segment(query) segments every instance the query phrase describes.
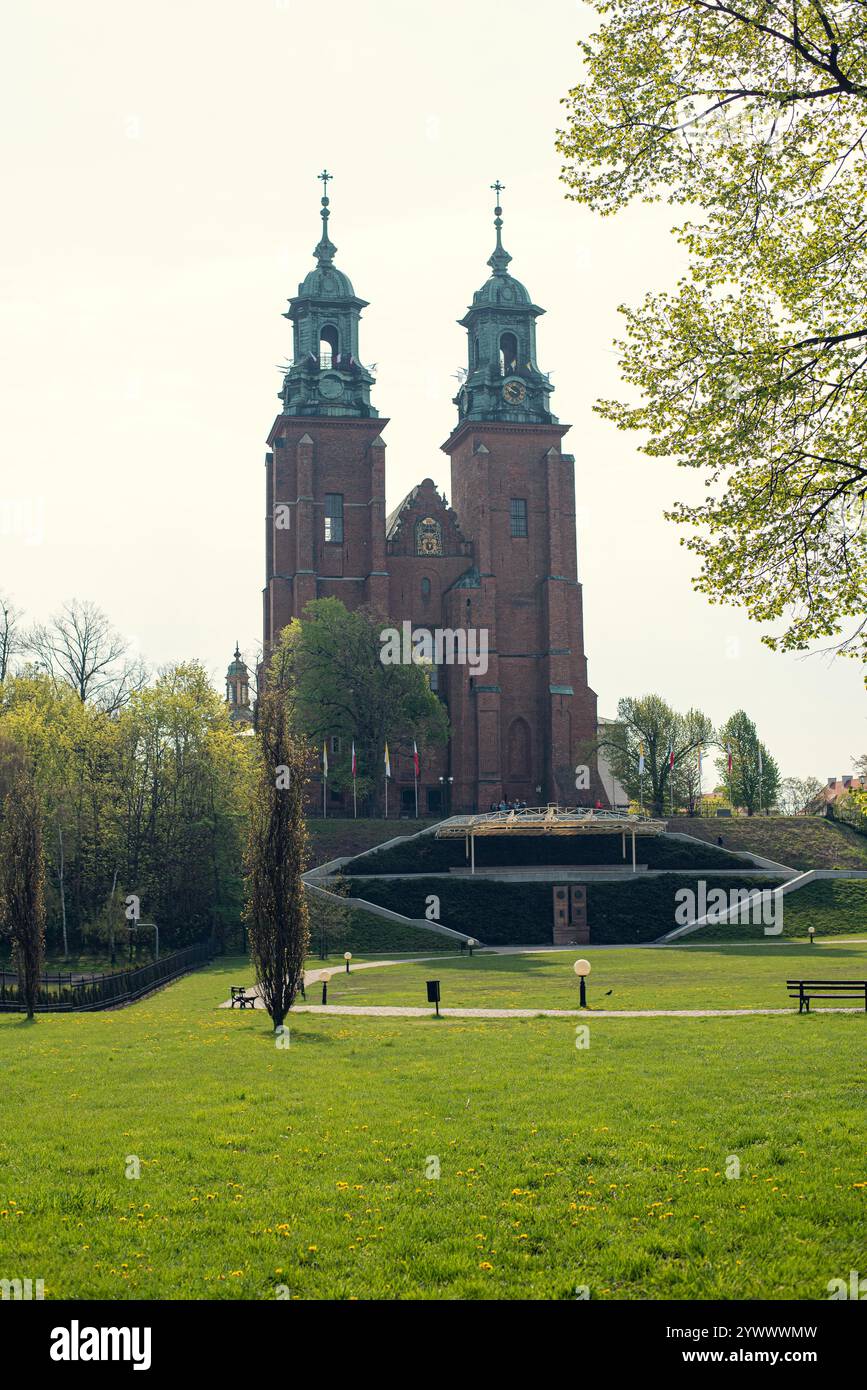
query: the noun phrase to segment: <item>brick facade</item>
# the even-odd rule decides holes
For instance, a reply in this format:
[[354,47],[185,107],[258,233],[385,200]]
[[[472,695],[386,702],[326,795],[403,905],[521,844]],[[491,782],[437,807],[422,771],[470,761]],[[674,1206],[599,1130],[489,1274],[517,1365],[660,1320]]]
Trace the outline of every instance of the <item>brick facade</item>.
[[[495,271],[464,319],[470,341],[467,383],[458,397],[460,423],[442,447],[450,457],[452,510],[427,478],[386,518],[385,426],[369,404],[370,374],[352,359],[339,388],[330,351],[325,367],[298,354],[285,382],[284,407],[269,435],[266,459],[266,578],[263,625],[265,654],[283,627],[313,599],[336,595],[349,609],[368,604],[398,629],[406,619],[415,627],[487,631],[488,669],[476,675],[466,664],[437,667],[437,692],[447,705],[452,732],[448,748],[423,756],[418,800],[421,814],[478,810],[504,799],[529,803],[607,804],[589,749],[596,737],[596,696],[588,684],[576,547],[574,458],[561,450],[568,429],[549,414],[550,383],[535,364],[535,318],[543,312],[507,272],[497,208],[497,249],[489,262]],[[327,201],[323,200],[324,239],[317,248],[320,268],[301,285],[287,317],[317,326],[333,351],[342,312],[357,342],[358,301],[346,277],[333,269],[333,247],[327,237]],[[412,812],[412,762],[406,757],[395,764],[389,809]],[[575,767],[582,762],[592,765],[590,789],[575,790]],[[342,498],[342,531],[326,518],[332,497]],[[347,288],[323,290],[325,273],[338,275]],[[508,305],[508,334],[500,332],[501,299]],[[517,360],[505,363],[498,342],[514,348]],[[500,352],[486,368],[484,353]],[[339,409],[329,403],[341,390]]]

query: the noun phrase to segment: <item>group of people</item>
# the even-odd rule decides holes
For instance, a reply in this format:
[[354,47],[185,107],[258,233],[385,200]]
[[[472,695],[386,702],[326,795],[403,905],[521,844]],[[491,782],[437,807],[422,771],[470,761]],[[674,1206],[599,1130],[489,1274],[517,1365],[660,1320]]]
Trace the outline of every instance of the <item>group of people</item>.
[[502,800],[498,803],[492,802],[489,808],[491,812],[495,812],[516,811],[527,808],[528,802],[519,800],[511,801]]

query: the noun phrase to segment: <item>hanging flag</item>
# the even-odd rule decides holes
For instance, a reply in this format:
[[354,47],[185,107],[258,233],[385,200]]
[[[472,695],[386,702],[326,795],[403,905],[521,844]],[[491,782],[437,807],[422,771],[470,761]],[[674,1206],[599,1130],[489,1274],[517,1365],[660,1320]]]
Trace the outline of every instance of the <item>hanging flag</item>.
[[758,752],[758,771],[759,777],[761,777],[763,769],[761,747],[759,747]]
[[732,769],[732,754],[731,745],[727,743],[726,747],[727,759],[727,766],[728,774],[731,775]]
[[384,758],[385,778],[391,778],[391,773],[389,751],[386,739],[384,753]]
[[643,742],[640,742],[639,747],[639,767],[638,765],[639,776],[643,776],[645,768],[645,759]]
[[675,757],[674,753],[673,744],[670,742],[668,752],[669,769],[673,770],[675,761]]
[[328,763],[327,742],[323,741],[323,759],[322,763],[323,769],[323,775],[327,780],[328,774]]
[[352,743],[351,756],[351,774],[354,779],[357,773],[357,765],[355,745],[353,739]]
[[415,739],[413,742],[413,755],[414,775],[417,780],[419,774],[419,756]]
[[702,770],[702,748],[700,744],[698,747],[698,767],[699,781],[701,780]]

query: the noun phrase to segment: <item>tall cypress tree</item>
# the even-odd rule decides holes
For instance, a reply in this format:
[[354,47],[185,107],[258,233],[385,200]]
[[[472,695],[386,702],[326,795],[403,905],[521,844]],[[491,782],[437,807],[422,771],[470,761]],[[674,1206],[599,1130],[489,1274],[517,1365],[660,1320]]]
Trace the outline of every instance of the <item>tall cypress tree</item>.
[[249,929],[251,954],[261,995],[276,1029],[281,1026],[296,997],[309,941],[308,911],[302,878],[306,861],[307,839],[304,815],[304,790],[310,753],[307,745],[290,732],[285,692],[278,686],[268,689],[259,700],[257,737],[260,745],[260,769],[252,800],[245,868],[246,905],[243,913]]

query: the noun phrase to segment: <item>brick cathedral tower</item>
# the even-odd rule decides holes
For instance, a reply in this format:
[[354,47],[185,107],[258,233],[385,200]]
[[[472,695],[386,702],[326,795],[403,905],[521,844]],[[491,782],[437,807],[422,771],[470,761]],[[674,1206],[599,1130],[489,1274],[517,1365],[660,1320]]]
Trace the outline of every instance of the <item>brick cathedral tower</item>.
[[314,252],[316,264],[300,285],[285,315],[293,327],[293,356],[281,390],[282,410],[270,432],[266,457],[266,576],[263,629],[265,660],[280,631],[315,598],[337,596],[350,608],[369,603],[385,614],[388,607],[388,579],[385,560],[385,447],[380,435],[385,425],[369,402],[373,377],[359,359],[359,320],[367,302],[357,297],[349,278],[334,265],[336,249],[329,236],[328,172],[323,170],[322,233]]
[[589,790],[576,790],[575,763],[592,761],[587,751],[596,739],[596,695],[588,686],[583,638],[582,593],[577,578],[574,458],[560,449],[567,428],[550,411],[551,382],[536,362],[535,320],[544,312],[508,270],[511,257],[503,247],[499,181],[495,217],[496,245],[488,263],[492,272],[460,323],[467,331],[468,359],[466,378],[456,399],[460,421],[442,448],[451,458],[452,504],[475,557],[474,585],[454,589],[446,597],[449,618],[457,625],[488,628],[490,655],[486,676],[463,682],[450,696],[450,716],[454,732],[451,763],[455,776],[454,805],[487,805],[501,797],[592,804],[605,797],[594,767]]

